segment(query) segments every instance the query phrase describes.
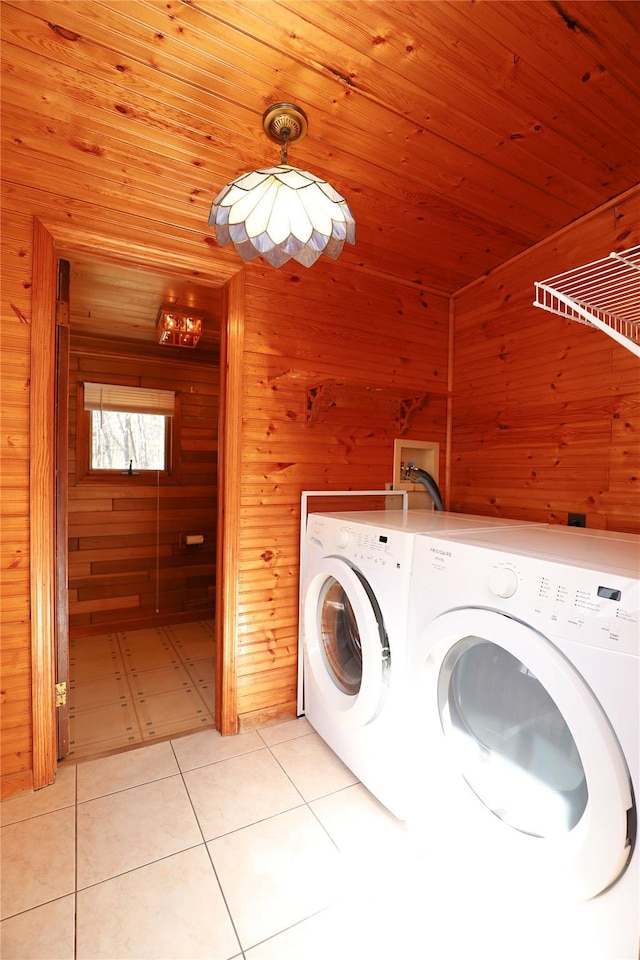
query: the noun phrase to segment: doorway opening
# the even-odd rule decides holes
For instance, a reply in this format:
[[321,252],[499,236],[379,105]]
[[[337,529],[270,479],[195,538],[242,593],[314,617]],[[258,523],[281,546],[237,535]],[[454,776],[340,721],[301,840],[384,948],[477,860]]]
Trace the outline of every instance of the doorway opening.
[[[68,738],[59,730],[58,757],[75,760],[214,725],[215,650],[214,611],[216,571],[217,459],[220,398],[220,346],[223,303],[222,287],[198,284],[160,272],[77,257],[66,261],[69,336],[66,357],[58,357],[58,379],[66,381],[68,426],[58,434],[58,466],[67,464],[66,488],[58,499],[58,521],[66,507],[66,536],[58,539],[59,549],[67,551],[67,569],[68,651],[58,650],[58,662],[68,661]],[[108,430],[110,419],[119,418],[130,428],[127,411],[112,409],[140,395],[171,396],[171,413],[167,419],[171,469],[145,470],[145,436],[128,432],[123,450]],[[202,313],[204,331],[196,348],[159,345],[155,321],[161,306],[171,303]],[[114,448],[108,459],[111,469],[94,469],[91,437],[100,425]],[[104,398],[104,408],[96,409],[95,397]],[[65,643],[64,628],[58,638],[58,648]]]
[[35,790],[54,782],[57,765],[57,715],[62,711],[57,705],[56,640],[59,630],[57,592],[59,556],[56,546],[56,384],[55,355],[56,330],[66,329],[56,314],[57,256],[94,256],[98,250],[103,261],[166,272],[168,262],[172,276],[197,277],[200,284],[224,285],[220,357],[220,419],[218,461],[218,507],[216,547],[217,565],[225,574],[216,581],[216,615],[215,726],[223,735],[237,733],[237,694],[235,626],[238,612],[235,586],[238,574],[237,538],[240,510],[239,492],[233,482],[240,472],[240,450],[245,278],[243,268],[222,258],[212,264],[210,252],[194,246],[186,255],[166,250],[161,241],[139,245],[124,244],[121,238],[91,232],[87,225],[45,224],[34,218],[30,368],[31,372],[30,422],[38,427],[30,432],[30,612],[32,695],[32,783]]
[[[64,263],[69,331],[67,355],[58,357],[58,396],[64,380],[69,415],[65,436],[59,427],[58,464],[67,464],[66,484],[59,489],[58,520],[66,513],[66,538],[58,538],[59,548],[67,551],[68,654],[68,691],[69,722],[68,745],[59,737],[59,758],[79,759],[214,725],[215,660],[214,651],[215,545],[222,288],[197,284],[190,280],[116,264],[77,258]],[[162,306],[168,303],[199,311],[203,318],[203,334],[195,349],[159,345],[155,321]],[[172,398],[163,425],[168,463],[155,470],[147,468],[148,438],[122,404],[156,403]],[[103,430],[108,441],[108,468],[95,469],[94,452]]]

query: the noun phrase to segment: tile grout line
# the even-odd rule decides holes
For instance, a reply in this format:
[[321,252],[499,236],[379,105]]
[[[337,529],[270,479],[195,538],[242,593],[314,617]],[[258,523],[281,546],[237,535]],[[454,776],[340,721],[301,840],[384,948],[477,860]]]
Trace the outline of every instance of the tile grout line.
[[[186,783],[185,775],[193,770],[234,759],[234,757],[224,757],[218,760],[213,760],[199,767],[182,770],[179,760],[174,740],[169,740],[172,755],[176,765],[176,771],[169,774],[154,777],[150,780],[145,780],[143,784],[135,784],[114,792],[118,793],[141,786],[159,782],[179,774],[201,837],[201,841],[187,846],[182,849],[156,858],[146,863],[126,870],[81,888],[85,890],[91,889],[117,877],[124,876],[148,866],[169,859],[189,850],[195,849],[204,844],[209,861],[241,952],[230,955],[229,959],[241,957],[246,960],[246,950],[250,950],[259,944],[252,944],[246,949],[242,944],[231,910],[215,866],[213,855],[210,849]],[[78,959],[78,894],[83,891],[78,891],[78,852],[79,836],[78,827],[80,802],[85,803],[97,798],[90,798],[81,801],[79,797],[78,782],[78,764],[74,762],[73,781],[74,828],[74,922],[73,926],[74,948],[74,958]],[[301,802],[295,806],[263,818],[255,823],[268,821],[292,810],[304,806],[310,809],[315,821],[319,823],[335,848],[339,851],[337,845],[311,807],[311,801],[305,799],[298,788],[273,752],[273,748],[284,741],[273,743],[267,743],[260,730],[256,730],[261,746],[247,752],[250,754],[266,748],[278,767],[282,770],[300,798]],[[292,929],[311,917],[325,912],[326,907],[312,912],[260,942],[267,943],[287,930]],[[296,740],[303,739],[314,731],[309,731],[301,736],[286,738],[284,740]],[[342,792],[347,787],[329,791],[326,795]],[[245,829],[245,827],[239,827],[230,834]],[[113,794],[102,794],[100,796],[110,796]],[[54,900],[63,898],[57,896]],[[25,913],[30,911],[20,911]]]
[[[170,633],[171,627],[162,624],[159,628],[176,656],[179,665],[185,672],[189,679],[189,684],[201,705],[205,714],[214,724],[214,716],[204,699],[200,691],[201,684],[194,679],[188,663],[183,657],[178,646],[173,640]],[[214,663],[215,661],[215,642],[213,634],[206,640],[210,640],[214,654]],[[138,714],[136,699],[134,696],[133,704],[136,715]],[[180,625],[174,625],[174,629],[180,630]],[[148,742],[145,737],[143,731],[143,742]],[[191,732],[196,732],[201,728],[197,727]],[[194,621],[192,622],[200,624],[203,621]],[[142,730],[142,721],[139,719],[140,726]],[[146,671],[138,671],[142,673]]]
[[[216,869],[211,851],[207,842],[184,777],[184,773],[189,771],[183,771],[181,767],[173,745],[173,741],[170,741],[171,746],[180,774],[186,794],[201,835],[204,847],[206,853],[223,900],[235,935],[241,952],[240,956],[245,960],[245,952],[224,890]],[[238,954],[234,955],[237,959]]]
[[78,960],[78,778],[77,765],[74,765],[74,895],[74,920],[73,935],[74,941],[73,945],[74,949],[74,960]]
[[[286,770],[272,751],[270,745],[265,743],[274,759],[278,764],[302,798],[303,802],[307,807],[314,818],[319,824],[338,852],[341,852],[336,842],[311,806],[311,803],[326,796],[330,796],[334,794],[339,793],[354,785],[352,784],[342,787],[324,794],[320,797],[316,797],[313,801],[308,801],[302,795],[298,787],[293,781]],[[315,731],[311,730],[307,733],[300,737],[292,738],[298,740],[310,735]],[[257,734],[261,735],[259,729]]]
[[[257,732],[263,742],[274,760],[283,772],[298,794],[300,796],[302,803],[308,806],[306,799],[302,794],[300,790],[291,777],[271,748],[271,745],[266,743],[260,733],[259,729],[255,732]],[[293,738],[297,740],[302,738]]]
[[136,706],[130,679],[130,671],[129,671],[125,653],[122,647],[120,634],[124,631],[115,631],[118,648],[123,666],[123,678],[129,692],[129,699],[133,709],[134,717],[138,727],[139,740],[137,739],[133,742],[141,742],[144,740],[142,727]]

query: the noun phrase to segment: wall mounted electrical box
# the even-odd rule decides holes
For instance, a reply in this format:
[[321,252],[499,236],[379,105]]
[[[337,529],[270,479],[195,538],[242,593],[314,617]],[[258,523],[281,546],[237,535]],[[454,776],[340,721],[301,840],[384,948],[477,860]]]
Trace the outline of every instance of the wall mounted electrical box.
[[394,441],[393,490],[407,490],[409,494],[409,507],[429,508],[433,506],[431,498],[422,485],[403,479],[402,472],[406,464],[412,463],[429,473],[439,486],[439,456],[440,444],[436,442],[401,438]]

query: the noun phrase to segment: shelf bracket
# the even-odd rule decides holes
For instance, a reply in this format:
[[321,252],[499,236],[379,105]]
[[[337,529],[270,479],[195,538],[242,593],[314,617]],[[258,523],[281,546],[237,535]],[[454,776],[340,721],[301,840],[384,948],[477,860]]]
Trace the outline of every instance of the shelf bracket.
[[413,417],[418,413],[425,409],[429,400],[429,393],[423,395],[405,399],[400,401],[399,431],[402,437],[410,428]]
[[322,406],[330,407],[336,405],[336,401],[333,392],[335,381],[331,380],[326,380],[316,386],[308,388],[306,392],[306,425],[313,425],[317,420]]

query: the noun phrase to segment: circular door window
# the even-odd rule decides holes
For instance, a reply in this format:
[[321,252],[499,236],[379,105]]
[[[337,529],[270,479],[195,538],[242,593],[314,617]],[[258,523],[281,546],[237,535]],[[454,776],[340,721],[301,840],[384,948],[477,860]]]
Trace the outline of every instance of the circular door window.
[[321,649],[327,669],[340,689],[347,695],[355,695],[359,692],[362,680],[362,649],[359,628],[353,609],[346,592],[339,582],[332,577],[328,577],[323,586],[319,596],[320,618],[320,633]]
[[515,829],[539,837],[548,837],[570,832],[579,822],[587,807],[588,792],[585,774],[575,741],[562,714],[547,691],[530,669],[509,652],[495,643],[470,635],[456,643],[445,658],[441,670],[439,688],[439,706],[443,728],[455,746],[462,774],[473,791],[492,812]]
[[329,716],[347,725],[362,725],[368,723],[379,713],[386,696],[390,663],[390,651],[381,613],[370,585],[357,570],[340,558],[328,557],[322,561],[321,569],[311,580],[305,592],[303,613],[305,668],[311,675],[315,690]]
[[547,866],[549,877],[561,874],[564,891],[573,899],[589,899],[608,887],[624,872],[633,852],[635,807],[630,775],[621,746],[598,699],[579,672],[554,643],[527,625],[497,612],[472,607],[448,612],[435,619],[422,636],[421,696],[426,698],[426,716],[468,788],[465,795],[469,814],[494,816],[484,823],[492,840],[523,870]]

